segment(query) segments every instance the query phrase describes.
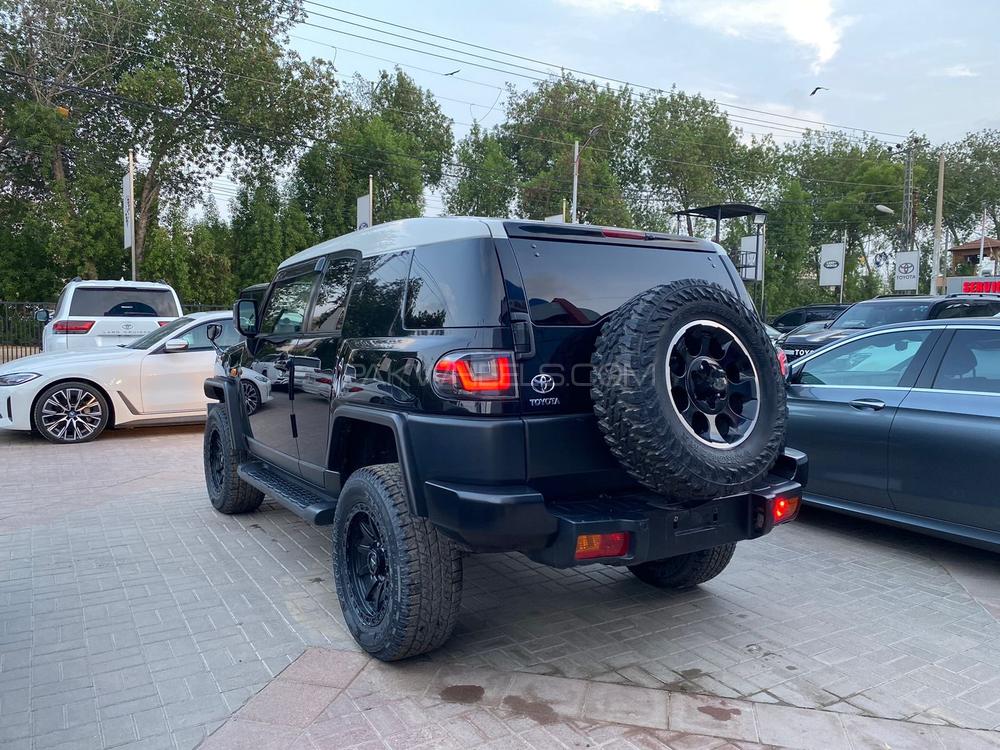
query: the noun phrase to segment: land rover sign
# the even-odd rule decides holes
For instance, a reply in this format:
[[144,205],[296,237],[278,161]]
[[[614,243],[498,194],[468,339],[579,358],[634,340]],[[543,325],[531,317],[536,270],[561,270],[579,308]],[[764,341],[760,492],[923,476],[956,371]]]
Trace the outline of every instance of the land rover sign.
[[895,291],[917,291],[918,287],[919,271],[919,252],[900,252],[896,254],[895,263],[896,264],[894,286]]
[[819,270],[819,284],[824,287],[839,286],[843,285],[844,267],[844,243],[839,243],[823,244],[821,248]]

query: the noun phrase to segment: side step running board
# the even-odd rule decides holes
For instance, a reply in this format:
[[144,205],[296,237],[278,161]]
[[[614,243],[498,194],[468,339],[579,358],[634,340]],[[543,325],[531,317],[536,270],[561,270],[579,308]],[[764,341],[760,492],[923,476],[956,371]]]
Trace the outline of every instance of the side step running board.
[[328,525],[332,523],[336,506],[336,500],[296,478],[277,468],[260,461],[250,461],[239,465],[238,473],[241,479],[272,498],[303,519],[315,525]]

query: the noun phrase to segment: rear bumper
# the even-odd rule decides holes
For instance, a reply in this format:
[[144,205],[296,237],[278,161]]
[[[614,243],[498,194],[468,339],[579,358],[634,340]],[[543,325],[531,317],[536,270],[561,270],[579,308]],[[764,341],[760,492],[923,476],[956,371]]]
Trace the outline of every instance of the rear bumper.
[[[708,501],[690,509],[672,508],[662,497],[646,491],[571,500],[547,501],[541,493],[528,486],[485,487],[426,481],[424,491],[429,519],[445,533],[475,551],[519,550],[536,561],[559,568],[595,562],[628,565],[670,557],[765,535],[775,527],[773,507],[780,497],[800,497],[807,473],[806,455],[788,448],[763,483],[752,492]],[[629,552],[622,557],[575,560],[577,536],[604,533],[629,532]]]

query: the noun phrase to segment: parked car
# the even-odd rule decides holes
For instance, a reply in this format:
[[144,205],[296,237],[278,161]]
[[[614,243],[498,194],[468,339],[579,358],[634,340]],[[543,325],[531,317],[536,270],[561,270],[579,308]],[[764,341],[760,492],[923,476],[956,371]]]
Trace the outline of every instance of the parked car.
[[1000,295],[982,294],[953,294],[942,297],[926,296],[887,296],[856,303],[829,324],[818,330],[796,330],[786,336],[781,344],[790,362],[828,344],[854,335],[857,331],[899,322],[991,316],[1000,311]]
[[77,278],[64,285],[54,311],[39,310],[35,318],[46,324],[43,330],[42,352],[78,351],[106,347],[114,347],[134,341],[182,315],[181,305],[174,290],[166,283],[123,281],[87,281]]
[[796,514],[805,456],[784,449],[784,384],[775,352],[729,259],[718,245],[699,239],[601,227],[467,218],[421,218],[387,223],[319,244],[283,261],[259,311],[254,300],[239,300],[233,317],[248,340],[228,353],[231,369],[273,358],[285,367],[288,395],[247,417],[232,377],[213,378],[204,385],[212,399],[203,447],[208,498],[220,513],[256,511],[265,494],[312,523],[332,525],[333,571],[347,627],[363,649],[386,661],[430,651],[449,638],[460,608],[463,553],[514,549],[541,563],[558,567],[598,563],[626,566],[641,580],[658,587],[692,587],[721,573],[740,540],[757,538]]
[[1000,551],[1000,501],[992,488],[992,469],[1000,452],[1000,319],[932,320],[899,324],[858,333],[794,363],[788,385],[789,418],[787,443],[810,454],[810,473],[805,502]]
[[771,326],[782,333],[787,333],[804,324],[816,322],[824,322],[832,320],[849,307],[849,304],[816,304],[790,309],[771,320]]
[[[236,344],[241,339],[233,324],[231,312],[194,313],[177,319],[126,345],[73,352],[46,353],[25,357],[0,366],[0,429],[33,430],[54,443],[78,443],[93,440],[109,427],[204,421],[206,414],[203,382],[215,372],[216,350],[208,336],[209,325],[221,326],[215,342],[221,346]],[[256,406],[250,400],[246,406],[255,409],[271,398],[268,379],[249,369],[240,373],[240,393],[257,396]]]

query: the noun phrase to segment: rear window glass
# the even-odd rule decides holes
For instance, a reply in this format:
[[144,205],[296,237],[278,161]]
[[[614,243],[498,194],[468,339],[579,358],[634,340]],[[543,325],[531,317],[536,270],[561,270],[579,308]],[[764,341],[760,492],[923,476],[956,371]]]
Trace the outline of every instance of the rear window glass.
[[405,251],[375,256],[362,262],[352,289],[344,325],[344,336],[348,338],[389,336],[398,329],[402,310],[403,295],[410,264],[410,251]]
[[111,317],[174,317],[179,314],[173,294],[168,290],[123,288],[98,288],[78,287],[72,293],[70,308],[68,314],[72,316]]
[[594,243],[527,240],[515,238],[512,242],[523,278],[532,321],[537,325],[568,326],[590,325],[616,309],[637,294],[657,285],[689,277],[710,280],[732,291],[733,283],[720,256],[703,252]]
[[408,282],[405,320],[407,329],[427,329],[461,327],[495,326],[499,324],[504,297],[504,290],[499,265],[492,239],[468,239],[441,243],[419,247],[413,253]]

